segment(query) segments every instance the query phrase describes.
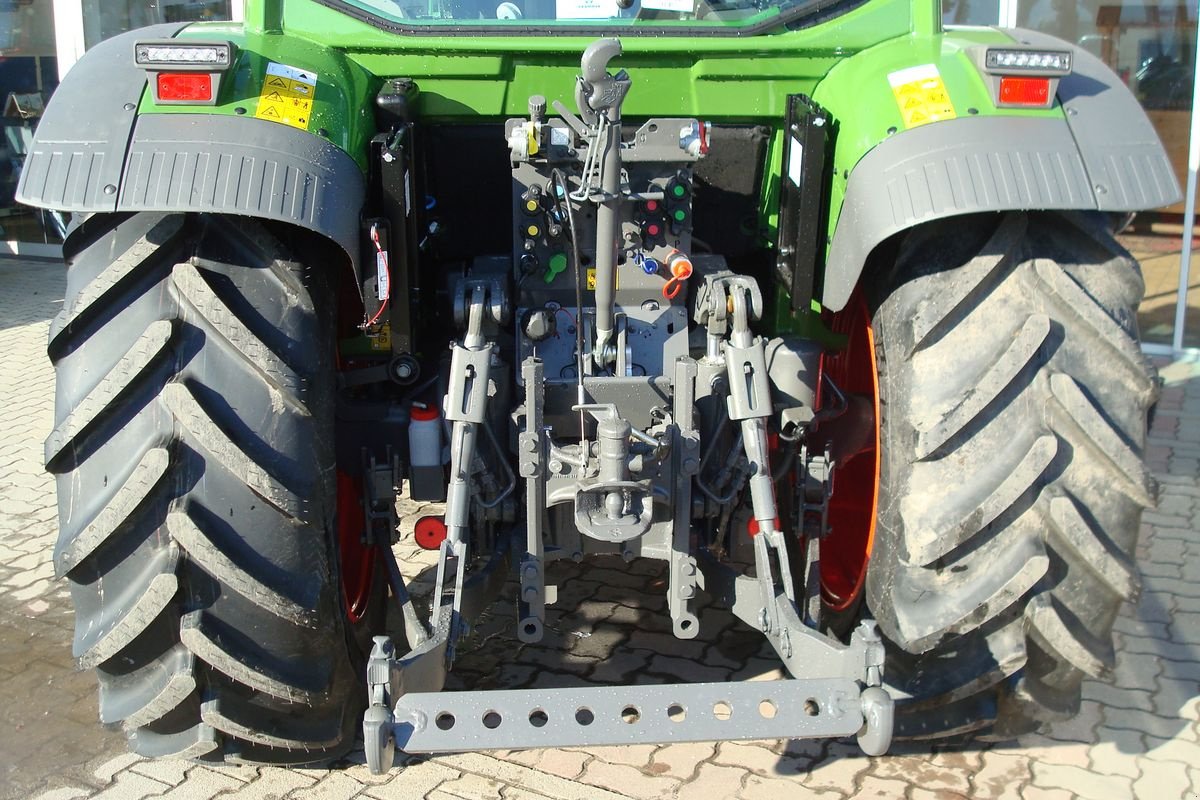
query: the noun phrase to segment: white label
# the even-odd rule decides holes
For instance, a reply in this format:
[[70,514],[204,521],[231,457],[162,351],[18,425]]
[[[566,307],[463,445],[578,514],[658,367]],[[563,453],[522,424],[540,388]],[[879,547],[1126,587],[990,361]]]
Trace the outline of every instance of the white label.
[[692,13],[695,9],[693,0],[642,0],[641,6],[646,9],[685,13]]
[[795,186],[799,187],[801,183],[803,171],[803,146],[797,139],[793,138],[791,144],[788,167],[788,177]]
[[893,72],[888,75],[889,82],[892,88],[903,86],[910,83],[941,77],[935,64],[924,64]]
[[556,19],[608,19],[617,17],[619,12],[616,0],[556,0]]
[[550,144],[553,146],[561,146],[566,147],[570,145],[569,131],[565,128],[554,126],[550,127]]
[[388,264],[387,253],[383,251],[377,251],[376,257],[377,277],[377,296],[380,301],[388,300],[390,291],[390,276],[388,268]]
[[267,65],[266,74],[269,76],[279,76],[287,79],[304,83],[315,88],[317,81],[318,73],[313,71],[305,70],[279,63],[272,62]]
[[411,216],[412,212],[411,182],[410,177],[410,171],[406,170],[404,177],[404,188],[405,200],[406,216]]

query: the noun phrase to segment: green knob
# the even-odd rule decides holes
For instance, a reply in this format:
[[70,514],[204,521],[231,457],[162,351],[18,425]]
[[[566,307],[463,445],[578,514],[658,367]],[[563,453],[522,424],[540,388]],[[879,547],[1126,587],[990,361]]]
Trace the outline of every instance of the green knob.
[[682,184],[677,184],[673,186],[672,191],[675,197],[682,198],[686,193],[686,187]]
[[673,212],[674,219],[678,222],[683,222],[687,217],[686,211],[680,209]]
[[565,253],[555,253],[549,260],[547,268],[544,274],[544,282],[548,284],[553,282],[557,276],[566,269],[568,261]]

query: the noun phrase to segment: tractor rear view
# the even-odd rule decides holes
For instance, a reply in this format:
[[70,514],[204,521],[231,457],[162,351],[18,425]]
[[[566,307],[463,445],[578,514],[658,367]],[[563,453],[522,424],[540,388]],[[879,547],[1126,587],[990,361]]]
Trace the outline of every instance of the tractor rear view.
[[[60,528],[54,564],[71,585],[77,620],[74,654],[99,677],[101,721],[123,727],[136,753],[272,763],[306,763],[346,752],[362,729],[370,768],[387,770],[397,749],[409,752],[706,740],[855,736],[866,754],[884,754],[893,739],[1008,738],[1077,711],[1082,680],[1113,668],[1112,621],[1139,585],[1131,557],[1142,512],[1155,498],[1141,455],[1156,384],[1137,342],[1140,267],[1113,238],[1112,218],[1174,202],[1180,193],[1153,129],[1121,81],[1086,51],[1031,31],[943,28],[935,1],[755,2],[699,0],[444,0],[415,4],[353,0],[246,1],[244,23],[167,24],[99,44],[62,83],[39,128],[20,182],[25,203],[72,212],[67,297],[47,348],[58,374],[55,428],[46,443],[47,468],[58,476]],[[515,643],[538,643],[558,594],[547,565],[603,555],[665,562],[666,618],[679,640],[701,634],[707,607],[723,606],[769,642],[789,677],[781,681],[444,692],[460,643],[490,603],[516,604]],[[399,490],[415,500],[445,502],[445,515],[419,521],[415,538],[438,556],[430,602],[415,601],[392,555]],[[388,602],[404,636],[385,635]]]

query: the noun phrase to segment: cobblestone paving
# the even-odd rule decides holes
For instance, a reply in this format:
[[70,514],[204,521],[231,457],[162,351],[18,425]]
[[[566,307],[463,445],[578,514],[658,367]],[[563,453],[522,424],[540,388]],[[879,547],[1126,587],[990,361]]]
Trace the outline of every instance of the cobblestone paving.
[[[339,763],[299,769],[206,766],[173,760],[149,761],[124,753],[123,736],[96,723],[95,679],[72,668],[69,593],[53,576],[50,557],[55,535],[54,485],[42,471],[42,443],[52,424],[53,380],[43,351],[49,320],[59,307],[65,281],[59,264],[0,260],[0,798],[285,798],[503,798],[507,800],[621,798],[824,798],[988,799],[1060,800],[1067,798],[1196,798],[1200,790],[1200,363],[1160,364],[1167,381],[1147,452],[1162,489],[1158,509],[1147,514],[1137,555],[1145,585],[1139,604],[1125,607],[1117,625],[1118,666],[1112,683],[1086,682],[1080,716],[1012,744],[953,751],[935,747],[866,759],[848,742],[775,741],[496,752],[404,759],[386,776],[369,775],[360,750]],[[722,611],[705,619],[704,639],[682,643],[670,637],[662,595],[664,575],[653,563],[613,561],[592,566],[554,565],[549,577],[562,585],[562,601],[548,615],[548,636],[539,646],[514,646],[512,612],[501,605],[481,620],[453,675],[454,684],[480,687],[568,686],[631,680],[647,683],[779,677],[775,664],[757,637]],[[416,593],[429,590],[429,558],[406,539],[396,548],[406,572],[416,578]],[[407,533],[422,509],[406,505],[403,527]]]

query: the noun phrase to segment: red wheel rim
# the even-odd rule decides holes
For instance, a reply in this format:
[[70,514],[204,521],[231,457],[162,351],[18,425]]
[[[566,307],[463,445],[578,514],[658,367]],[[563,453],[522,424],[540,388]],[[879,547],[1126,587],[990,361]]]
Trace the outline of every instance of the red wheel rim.
[[342,592],[347,615],[351,622],[358,623],[366,614],[370,605],[377,555],[372,547],[363,544],[363,535],[365,524],[365,516],[362,506],[361,482],[343,472],[337,471],[337,497],[338,527]]
[[[874,421],[874,435],[863,448],[837,466],[833,475],[834,487],[829,503],[829,533],[822,543],[820,564],[822,597],[827,607],[836,612],[844,611],[852,606],[861,594],[875,533],[880,464],[880,442],[878,377],[873,334],[869,312],[861,294],[857,294],[844,309],[832,316],[829,326],[832,331],[847,337],[846,345],[842,350],[822,356],[822,370],[845,395],[857,394],[870,397]],[[827,384],[823,380],[819,404],[823,407],[832,402]]]

